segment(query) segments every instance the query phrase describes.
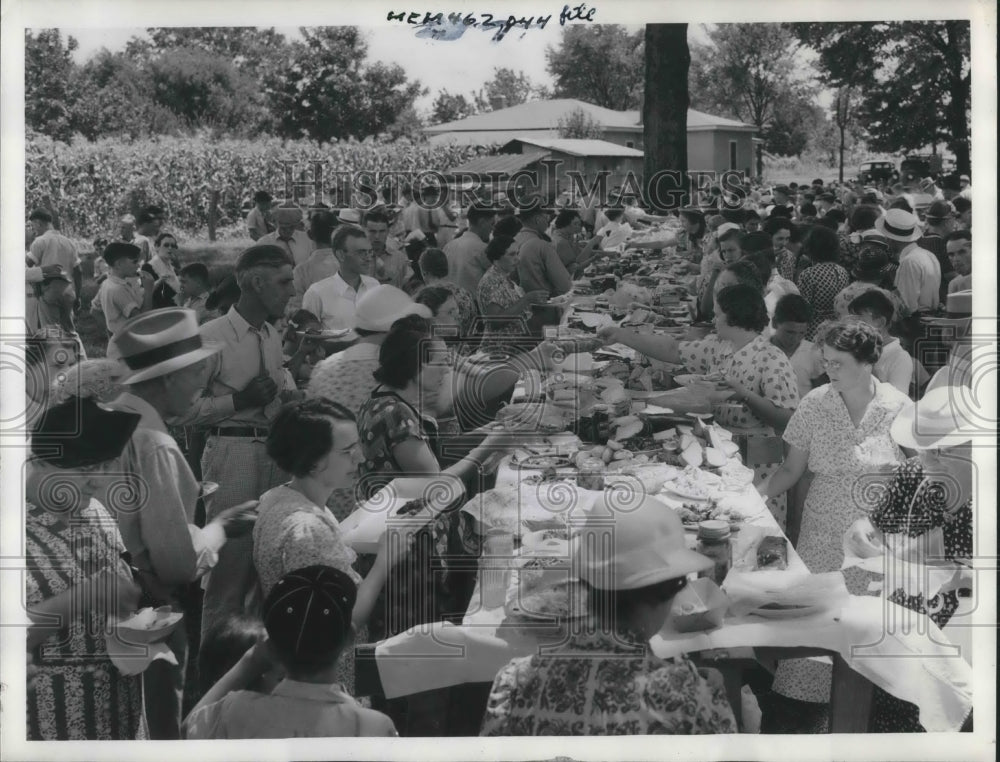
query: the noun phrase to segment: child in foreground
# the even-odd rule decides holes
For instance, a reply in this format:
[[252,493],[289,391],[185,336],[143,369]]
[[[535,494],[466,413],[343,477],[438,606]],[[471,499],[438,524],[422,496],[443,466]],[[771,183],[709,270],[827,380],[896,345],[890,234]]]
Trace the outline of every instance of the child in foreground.
[[[184,722],[184,737],[195,740],[264,738],[394,736],[398,735],[390,719],[379,712],[361,707],[344,687],[334,682],[335,669],[341,650],[353,640],[351,618],[357,592],[354,582],[340,570],[323,566],[312,566],[286,574],[272,589],[263,606],[263,619],[268,638],[248,650],[237,664],[211,688]],[[247,689],[272,667],[275,659],[284,668],[286,677],[269,694],[257,693]]]

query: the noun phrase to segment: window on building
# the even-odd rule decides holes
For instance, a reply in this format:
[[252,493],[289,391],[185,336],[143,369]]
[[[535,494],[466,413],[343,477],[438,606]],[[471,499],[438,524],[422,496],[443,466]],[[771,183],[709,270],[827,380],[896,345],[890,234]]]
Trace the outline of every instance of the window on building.
[[634,148],[634,141],[626,141],[625,145],[629,148]]
[[737,141],[733,140],[729,140],[729,169],[736,170],[738,166],[737,157]]

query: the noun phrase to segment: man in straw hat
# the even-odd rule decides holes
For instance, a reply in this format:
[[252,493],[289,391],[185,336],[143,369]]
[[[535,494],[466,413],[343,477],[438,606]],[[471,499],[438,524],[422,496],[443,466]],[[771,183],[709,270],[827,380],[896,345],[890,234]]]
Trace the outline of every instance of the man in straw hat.
[[[628,496],[620,506],[613,490],[600,496],[592,509],[577,518],[579,531],[574,537],[571,550],[574,575],[584,583],[579,591],[567,585],[565,601],[523,596],[519,603],[523,610],[560,615],[570,630],[568,640],[539,654],[514,659],[497,674],[491,690],[481,732],[482,736],[533,735],[701,734],[737,733],[735,718],[719,675],[702,673],[685,655],[663,660],[652,652],[649,640],[663,628],[677,594],[687,585],[687,575],[711,568],[712,560],[687,548],[681,519],[649,497]],[[616,679],[609,683],[603,676],[613,673]],[[566,700],[547,700],[557,694]]]
[[299,207],[292,205],[284,205],[274,210],[276,230],[259,238],[257,243],[275,245],[286,251],[293,261],[293,266],[301,264],[306,261],[315,247],[313,242],[300,226],[303,221],[303,214]]
[[945,244],[945,239],[954,226],[953,217],[954,213],[953,206],[942,199],[931,204],[924,216],[924,229],[923,236],[918,240],[918,245],[934,254],[940,265],[942,273],[941,295],[942,301],[948,284],[955,274],[948,257]]
[[[302,396],[284,365],[281,337],[269,321],[281,317],[293,292],[292,261],[287,252],[275,245],[257,244],[241,253],[235,269],[240,291],[239,300],[223,315],[201,326],[204,339],[221,346],[220,351],[207,359],[208,366],[203,391],[187,413],[171,423],[207,429],[207,440],[201,463],[203,478],[221,485],[207,510],[208,520],[213,520],[219,507],[255,499],[286,478],[267,455],[265,444],[270,422],[284,402]],[[223,547],[217,564],[207,576],[202,624],[203,634],[230,614],[243,611],[249,594],[253,591],[253,573],[249,538],[242,538]]]
[[889,209],[884,216],[877,220],[875,229],[889,241],[891,251],[897,255],[899,263],[895,284],[907,313],[911,315],[936,311],[940,305],[941,267],[936,257],[917,243],[922,235],[917,216],[902,209]]
[[[184,588],[213,566],[226,539],[249,532],[253,519],[244,517],[257,505],[255,500],[221,510],[203,530],[194,525],[194,512],[200,489],[179,446],[167,430],[164,421],[186,413],[206,382],[206,361],[220,349],[203,345],[195,312],[179,308],[148,312],[128,321],[112,340],[130,373],[123,381],[128,389],[109,405],[111,409],[141,415],[141,420],[122,455],[122,468],[134,484],[130,494],[136,497],[135,504],[122,505],[110,491],[104,504],[117,514],[121,535],[147,599],[147,605],[181,607]],[[144,671],[144,695],[150,735],[155,741],[180,738],[181,707],[187,646],[184,627],[177,628],[167,642],[179,663],[156,660]]]

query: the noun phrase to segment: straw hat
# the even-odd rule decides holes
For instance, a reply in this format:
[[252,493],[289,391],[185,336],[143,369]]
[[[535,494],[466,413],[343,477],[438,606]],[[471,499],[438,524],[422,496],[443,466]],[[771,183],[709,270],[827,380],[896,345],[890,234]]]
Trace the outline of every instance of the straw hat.
[[882,218],[876,219],[875,229],[889,240],[905,243],[917,241],[923,234],[920,228],[918,218],[913,214],[902,209],[888,209]]
[[[574,537],[571,545],[575,566],[581,578],[594,588],[606,590],[629,590],[648,586],[710,568],[712,560],[687,548],[683,524],[677,514],[653,499],[644,497],[636,508],[616,505],[611,493],[605,493],[586,516],[584,525]],[[611,539],[610,545],[606,540],[609,535]]]
[[132,372],[122,383],[132,384],[163,376],[191,365],[220,351],[220,346],[204,346],[200,332],[195,311],[181,308],[168,308],[145,313],[127,322],[110,341],[117,347],[122,360]]
[[416,303],[403,291],[391,285],[380,285],[366,292],[358,300],[356,306],[354,329],[378,332],[388,332],[394,322],[404,317],[416,315],[429,319],[433,316],[430,308],[425,305]]
[[902,447],[918,450],[957,446],[969,441],[982,430],[983,414],[972,407],[969,400],[971,390],[961,386],[942,386],[927,392],[921,399],[898,414],[890,429],[893,439]]

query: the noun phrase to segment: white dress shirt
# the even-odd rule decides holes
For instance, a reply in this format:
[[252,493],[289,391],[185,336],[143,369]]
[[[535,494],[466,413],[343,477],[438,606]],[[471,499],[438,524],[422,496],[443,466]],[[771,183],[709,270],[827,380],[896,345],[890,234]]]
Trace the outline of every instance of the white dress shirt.
[[291,239],[286,240],[280,238],[277,231],[262,236],[257,240],[256,244],[273,244],[285,250],[292,258],[296,266],[306,261],[315,247],[313,242],[304,231],[295,230]]
[[378,279],[361,274],[357,290],[348,285],[339,273],[313,284],[306,290],[302,303],[302,308],[317,316],[326,330],[335,330],[349,328],[354,326],[357,299],[369,290],[379,285]]
[[937,309],[940,303],[941,270],[939,261],[932,253],[912,242],[900,254],[900,263],[896,274],[895,285],[905,307],[910,313]]

